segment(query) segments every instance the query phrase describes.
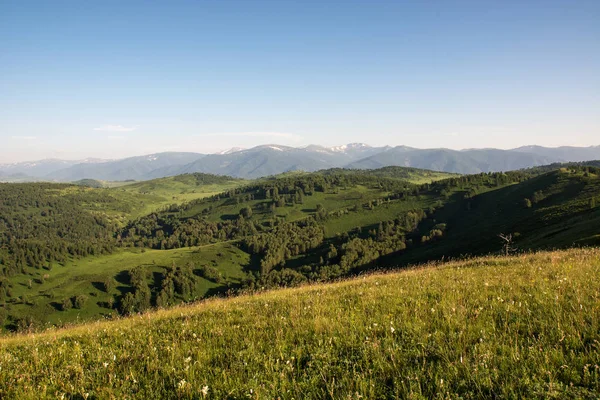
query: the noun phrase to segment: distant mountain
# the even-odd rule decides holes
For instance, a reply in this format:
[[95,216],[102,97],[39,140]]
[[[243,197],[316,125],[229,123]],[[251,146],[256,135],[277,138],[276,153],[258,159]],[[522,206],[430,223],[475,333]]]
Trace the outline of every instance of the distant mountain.
[[306,171],[314,171],[340,165],[337,157],[328,153],[305,148],[298,148],[276,145],[263,145],[246,150],[225,154],[218,154],[208,155],[183,168],[180,173],[199,172],[234,176],[244,178],[254,178],[276,174],[289,171],[301,170]]
[[375,169],[387,166],[401,166],[464,174],[469,174],[485,172],[513,170],[547,164],[555,161],[550,158],[534,154],[508,150],[488,149],[472,149],[459,151],[446,149],[417,149],[404,146],[399,146],[349,164],[348,168],[365,169]]
[[8,175],[23,174],[30,177],[42,178],[48,174],[67,168],[76,164],[85,163],[91,163],[105,161],[107,160],[101,160],[93,159],[73,161],[54,159],[44,159],[44,160],[6,164],[0,164],[0,175]]
[[[45,176],[47,179],[59,181],[76,181],[84,179],[92,179],[113,181],[126,180],[145,180],[160,176],[177,175],[180,168],[205,156],[198,153],[174,152],[166,152],[160,153],[128,158],[120,160],[100,163],[84,163],[73,165],[67,168],[53,172]],[[162,171],[157,174],[156,171]]]
[[237,152],[244,150],[245,150],[245,148],[239,147],[234,147],[232,148],[215,154],[229,154]]
[[582,147],[577,147],[567,146],[552,148],[548,148],[540,146],[525,146],[514,149],[514,151],[534,154],[550,158],[556,162],[576,162],[594,160],[600,159],[600,146]]
[[0,180],[31,180],[76,181],[84,179],[93,179],[109,181],[122,180],[146,180],[196,172],[230,176],[249,179],[300,170],[309,172],[332,168],[374,169],[390,166],[400,166],[463,174],[511,170],[534,167],[559,162],[574,162],[600,159],[600,146],[590,147],[567,147],[549,148],[538,146],[528,146],[510,150],[482,149],[453,150],[440,148],[434,149],[420,149],[404,146],[372,147],[362,143],[352,143],[347,145],[331,147],[312,145],[300,148],[278,145],[263,145],[248,149],[233,148],[227,151],[215,154],[185,153],[167,152],[110,161],[102,160],[67,161],[61,160],[44,160],[35,162],[0,165]]
[[7,183],[15,183],[30,182],[34,182],[40,180],[39,178],[32,177],[22,173],[8,174],[6,174],[0,171],[0,182]]

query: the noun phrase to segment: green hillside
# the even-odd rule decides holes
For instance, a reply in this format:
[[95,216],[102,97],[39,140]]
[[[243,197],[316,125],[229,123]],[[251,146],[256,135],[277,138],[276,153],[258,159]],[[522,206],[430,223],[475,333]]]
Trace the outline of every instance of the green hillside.
[[[402,178],[415,172],[397,167],[373,171],[330,170],[308,174],[289,174],[250,182],[202,174],[191,174],[105,189],[53,184],[1,185],[0,218],[0,323],[8,330],[38,329],[71,322],[129,314],[219,294],[326,281],[351,276],[373,268],[401,267],[412,263],[468,255],[547,249],[599,244],[600,178],[598,168],[577,165],[541,174],[529,171],[458,176],[419,185]],[[499,235],[513,237],[506,247]]]
[[587,249],[551,252],[513,257],[490,257],[433,265],[407,271],[359,277],[353,280],[209,301],[118,320],[49,331],[41,334],[11,336],[0,340],[0,398],[126,398],[145,399],[256,398],[314,399],[407,398],[567,398],[596,399],[600,393],[600,299],[596,283],[600,281],[600,251]]
[[148,205],[138,214],[140,215],[154,211],[160,206],[164,206],[176,203],[181,203],[214,195],[239,186],[244,182],[243,180],[225,176],[220,176],[208,174],[196,173],[163,178],[129,184],[115,189],[117,191],[125,192],[130,194],[155,197],[158,200]]
[[[563,248],[573,246],[591,245],[600,246],[600,179],[597,169],[592,169],[596,173],[586,172],[578,168],[572,169],[563,168],[527,180],[520,184],[509,186],[474,196],[453,195],[454,199],[431,215],[431,220],[420,227],[419,233],[425,235],[432,226],[441,222],[447,224],[444,239],[427,242],[427,252],[416,251],[403,257],[405,262],[425,261],[432,258],[459,256],[463,254],[484,254],[500,249],[501,243],[498,234],[512,234],[514,239],[511,246],[516,250]],[[394,256],[388,261],[392,264],[397,264],[399,258]]]

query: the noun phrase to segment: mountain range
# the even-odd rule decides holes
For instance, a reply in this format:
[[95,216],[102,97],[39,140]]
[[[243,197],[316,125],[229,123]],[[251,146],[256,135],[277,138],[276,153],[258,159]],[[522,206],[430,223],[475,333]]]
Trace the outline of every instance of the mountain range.
[[359,142],[341,146],[329,147],[314,145],[298,148],[279,145],[263,145],[247,149],[236,149],[216,154],[206,154],[187,152],[167,152],[114,160],[89,159],[77,161],[51,159],[11,164],[0,164],[0,181],[24,181],[39,180],[69,182],[84,179],[93,179],[114,181],[131,180],[145,180],[188,173],[199,172],[245,178],[256,178],[291,171],[313,171],[336,167],[359,169],[371,169],[389,166],[402,166],[465,174],[513,170],[560,162],[574,162],[600,159],[600,146],[584,147],[563,147],[551,148],[539,146],[527,146],[508,150],[492,149],[477,149],[455,150],[441,148],[429,149],[420,149],[404,146],[373,147]]

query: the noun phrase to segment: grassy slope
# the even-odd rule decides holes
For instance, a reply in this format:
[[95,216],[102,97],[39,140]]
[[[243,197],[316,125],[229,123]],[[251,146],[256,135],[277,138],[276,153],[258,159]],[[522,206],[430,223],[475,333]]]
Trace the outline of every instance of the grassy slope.
[[382,177],[402,180],[417,184],[431,183],[432,182],[449,178],[460,176],[459,174],[415,168],[407,167],[389,166],[373,170],[336,169],[328,170],[324,172],[330,171],[336,173],[346,173],[351,174],[357,172],[374,176],[375,177]]
[[[554,171],[518,184],[483,193],[472,199],[462,199],[461,192],[456,196],[458,200],[449,202],[432,217],[437,221],[447,223],[447,232],[443,239],[426,245],[402,256],[402,260],[408,263],[464,254],[483,254],[500,249],[501,243],[497,236],[500,233],[520,233],[515,240],[515,247],[521,250],[563,248],[575,245],[600,245],[600,206],[590,210],[589,200],[592,196],[600,197],[600,177],[593,175],[588,177],[565,171]],[[534,191],[543,191],[545,198],[530,208],[523,207],[523,199],[532,197]],[[393,264],[399,260],[396,255],[389,260]],[[431,226],[423,226],[424,233]]]
[[190,174],[144,181],[118,187],[113,189],[114,192],[124,192],[130,194],[146,196],[151,196],[156,200],[137,211],[137,216],[147,214],[162,206],[181,203],[214,195],[242,185],[244,181],[239,179],[223,180],[223,182],[210,184],[201,185],[197,184],[196,179]]
[[389,194],[380,190],[371,189],[357,184],[357,186],[346,189],[340,189],[338,193],[330,193],[316,192],[312,195],[304,197],[303,204],[287,205],[283,207],[277,207],[275,215],[269,210],[260,211],[257,206],[261,203],[268,203],[271,201],[263,200],[254,200],[248,201],[238,204],[232,203],[230,199],[223,199],[213,202],[200,203],[183,212],[180,217],[184,218],[196,216],[202,212],[208,205],[214,207],[206,216],[206,220],[215,222],[227,219],[233,219],[238,217],[240,209],[249,206],[254,207],[253,219],[259,222],[269,220],[275,216],[284,218],[288,221],[293,221],[305,218],[315,213],[317,205],[320,204],[328,211],[333,211],[344,208],[350,207],[356,204],[361,204],[370,200],[387,196]]
[[[373,170],[334,168],[315,172],[325,174],[349,174],[358,173],[370,175],[377,177],[391,178],[406,181],[417,184],[428,183],[453,177],[461,176],[459,174],[415,168],[408,167],[390,166]],[[283,178],[314,174],[301,171],[290,171],[270,177],[262,178],[266,180],[276,178]]]
[[[150,272],[148,279],[149,286],[155,284],[152,273],[164,273],[166,267],[172,264],[183,265],[192,262],[195,266],[208,265],[215,267],[222,273],[227,282],[238,282],[244,276],[242,271],[249,263],[250,256],[227,242],[207,246],[169,250],[147,250],[143,252],[136,250],[122,249],[110,255],[73,260],[64,266],[56,266],[51,271],[43,270],[35,270],[32,276],[19,275],[13,279],[15,296],[26,295],[30,304],[19,303],[11,306],[12,315],[29,315],[44,323],[57,324],[66,321],[83,321],[104,316],[117,316],[117,311],[106,308],[101,304],[131,289],[125,272],[137,266],[143,266]],[[79,295],[86,294],[89,298],[85,308],[58,312],[62,299]],[[220,286],[199,276],[194,295],[201,297]],[[113,289],[107,293],[102,290],[100,284],[106,278],[113,279]],[[27,287],[31,281],[32,288]]]
[[436,397],[489,398],[597,398],[600,393],[600,295],[596,287],[600,277],[600,249],[590,249],[543,253],[509,258],[481,258],[395,273],[373,275],[339,283],[275,291],[257,295],[208,301],[112,322],[101,322],[29,336],[21,335],[0,339],[0,398],[41,398],[112,398],[202,398],[203,387],[209,398],[432,398]]

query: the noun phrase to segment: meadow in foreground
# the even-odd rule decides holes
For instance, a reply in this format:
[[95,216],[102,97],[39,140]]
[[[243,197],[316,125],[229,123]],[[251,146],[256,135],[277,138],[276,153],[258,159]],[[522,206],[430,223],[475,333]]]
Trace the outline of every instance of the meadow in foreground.
[[228,299],[217,299],[114,321],[100,322],[31,335],[10,336],[0,340],[0,398],[285,398],[535,398],[599,398],[600,389],[600,249],[581,249],[502,258],[491,257],[434,265],[394,273],[370,275],[343,282],[274,291]]

